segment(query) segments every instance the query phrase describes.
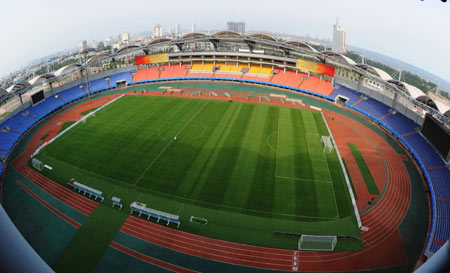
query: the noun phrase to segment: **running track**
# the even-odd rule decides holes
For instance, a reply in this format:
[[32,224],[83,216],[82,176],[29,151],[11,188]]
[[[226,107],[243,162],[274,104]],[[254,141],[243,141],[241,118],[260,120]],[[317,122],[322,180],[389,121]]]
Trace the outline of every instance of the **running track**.
[[[208,238],[164,227],[130,216],[125,223],[121,230],[126,233],[146,241],[178,251],[192,255],[223,262],[252,267],[288,271],[304,270],[309,271],[339,271],[372,269],[389,267],[406,263],[407,259],[399,233],[398,227],[406,214],[410,199],[410,191],[409,178],[401,157],[380,137],[374,132],[349,118],[338,114],[331,113],[334,118],[347,124],[361,132],[375,144],[381,156],[386,160],[389,174],[389,185],[386,192],[376,206],[361,216],[363,224],[371,229],[361,233],[365,250],[357,252],[307,252],[257,247]],[[26,165],[30,155],[39,145],[39,137],[47,133],[43,128],[35,135],[25,151],[13,161],[12,165],[34,183],[60,200],[87,215],[91,214],[99,204],[74,192],[41,175]],[[57,116],[62,120],[68,121],[74,118],[79,119],[79,113],[107,102],[104,98],[100,98],[73,108]],[[233,100],[259,103],[258,99],[237,98]],[[338,142],[339,136],[337,129],[330,125],[333,134]],[[51,134],[55,134],[60,129],[54,129],[55,124],[51,124],[48,129],[52,128]],[[323,111],[328,120],[331,112]],[[272,101],[271,104],[282,105],[280,101]],[[227,99],[224,95],[213,99]],[[298,261],[297,268],[294,261]],[[150,95],[156,95],[154,91]],[[180,96],[191,97],[186,95]]]
[[[325,115],[335,138],[339,146],[340,131],[350,128],[359,132],[373,144],[380,158],[385,158],[389,175],[388,186],[385,193],[376,205],[360,217],[363,225],[369,227],[369,231],[361,232],[364,250],[357,252],[308,252],[265,248],[233,243],[204,237],[168,228],[131,216],[127,220],[120,231],[154,244],[188,254],[217,261],[259,268],[289,271],[303,270],[310,271],[339,271],[364,270],[391,267],[407,263],[407,258],[398,228],[407,212],[411,196],[408,174],[401,157],[385,140],[368,128],[345,116],[324,110]],[[259,99],[233,98],[233,100],[259,103]],[[204,98],[221,99],[227,100],[226,96],[212,97],[204,96]],[[163,95],[158,92],[145,92],[146,95]],[[162,96],[175,96],[192,97],[186,94],[180,95],[170,95],[166,94]],[[269,104],[282,105],[278,100]],[[332,123],[331,116],[336,122]],[[297,267],[293,262],[298,261]],[[294,107],[287,104],[285,106]]]

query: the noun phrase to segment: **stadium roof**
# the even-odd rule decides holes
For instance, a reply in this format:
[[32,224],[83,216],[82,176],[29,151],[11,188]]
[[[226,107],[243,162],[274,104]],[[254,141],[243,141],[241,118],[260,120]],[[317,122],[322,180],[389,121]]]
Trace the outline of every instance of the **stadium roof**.
[[107,58],[109,58],[109,55],[105,53],[101,53],[96,55],[95,55],[87,60],[87,64],[91,64],[99,61],[100,60]]
[[120,54],[125,53],[129,51],[133,51],[132,50],[140,48],[139,46],[135,45],[130,45],[126,46],[118,50],[116,54]]
[[429,94],[429,95],[421,97],[418,100],[431,107],[436,109],[442,114],[448,117],[450,117],[450,106],[442,102],[433,94]]
[[228,36],[238,37],[242,36],[238,33],[231,31],[220,31],[215,33],[211,36]]
[[284,42],[287,43],[285,44],[291,45],[302,48],[313,51],[314,52],[318,52],[318,51],[308,44],[300,41],[291,40],[291,41]]
[[387,81],[394,79],[386,72],[378,68],[365,64],[356,64],[356,66],[374,74],[382,79],[382,80]]
[[184,35],[179,39],[181,40],[194,38],[205,37],[208,35],[202,33],[192,32],[194,33],[189,33]]
[[148,46],[155,45],[163,42],[167,42],[172,41],[172,39],[166,38],[158,38],[156,39],[155,39],[151,41],[146,45]]
[[276,39],[271,36],[267,35],[268,34],[259,33],[256,33],[249,35],[249,37],[259,39],[261,39],[273,41],[277,41]]
[[334,52],[330,51],[322,51],[321,53],[328,56],[333,58],[338,61],[345,63],[349,65],[356,65],[356,62],[355,62],[351,59],[339,53]]
[[42,75],[37,76],[27,82],[29,82],[29,84],[33,85],[38,83],[43,82],[47,80],[55,77],[55,75],[51,73],[47,73]]
[[418,88],[407,83],[396,80],[390,80],[387,82],[391,83],[395,85],[409,94],[410,96],[418,101],[423,103],[437,110],[442,114],[448,117],[450,117],[450,106],[449,106],[442,102],[432,94],[427,95],[422,91]]
[[418,88],[416,87],[401,81],[400,81],[392,79],[390,80],[388,80],[388,82],[395,85],[408,94],[413,98],[417,100],[420,98],[425,97],[426,97],[425,93]]
[[79,68],[82,65],[76,64],[72,64],[62,67],[55,72],[53,74],[57,77],[58,77],[68,72]]
[[20,81],[6,89],[9,94],[22,94],[28,91],[32,86],[29,82],[25,81]]

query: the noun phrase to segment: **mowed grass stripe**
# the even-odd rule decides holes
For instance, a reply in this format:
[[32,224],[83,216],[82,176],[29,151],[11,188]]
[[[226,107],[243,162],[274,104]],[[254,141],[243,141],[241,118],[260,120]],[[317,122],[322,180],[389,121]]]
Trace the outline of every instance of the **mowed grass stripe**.
[[[274,181],[277,151],[272,148],[277,146],[278,128],[279,107],[269,107],[264,124],[263,138],[266,139],[259,143],[260,147],[260,154],[256,166],[253,179],[251,186],[250,195],[247,199],[247,209],[265,211],[269,212],[272,211],[273,202],[276,197],[273,195],[275,186]],[[279,182],[275,179],[275,183]]]
[[[166,113],[171,101],[169,100],[161,101],[157,100],[148,102],[150,104],[139,103],[135,104],[128,97],[124,97],[110,106],[97,112],[97,117],[91,119],[85,124],[79,124],[49,146],[44,149],[45,154],[77,167],[129,183],[135,182],[140,170],[143,170],[142,161],[152,157],[151,153],[142,153],[143,150],[147,151],[154,144],[156,132],[152,129],[154,120]],[[138,141],[144,138],[148,141]],[[120,167],[115,168],[120,162]]]
[[[291,138],[293,139],[292,150],[296,153],[294,158],[295,162],[295,173],[294,177],[302,179],[305,181],[313,182],[315,178],[313,174],[313,167],[312,165],[316,162],[312,162],[309,153],[306,139],[308,131],[304,126],[303,119],[303,111],[291,111],[291,122],[290,126],[293,128]],[[291,147],[287,147],[288,149]]]
[[214,128],[209,137],[204,143],[198,155],[192,163],[186,175],[182,178],[182,182],[177,189],[176,194],[182,196],[193,199],[195,200],[200,194],[200,192],[207,180],[207,176],[218,156],[220,151],[218,147],[222,147],[230,130],[229,129],[230,124],[233,124],[238,117],[239,112],[243,105],[232,102],[223,114],[222,118],[218,121],[217,126]]
[[[311,127],[308,132],[311,134],[306,134],[306,145],[308,149],[308,153],[311,161],[312,161],[312,165],[313,179],[318,181],[327,182],[331,182],[331,179],[325,157],[323,151],[323,145],[320,141],[321,136],[317,128],[316,121],[313,116],[313,112],[309,111],[308,112],[304,111],[302,116],[305,123],[311,124]],[[321,114],[316,112],[315,112],[314,115]]]
[[369,193],[372,194],[379,194],[379,191],[375,182],[365,161],[357,146],[358,145],[356,145],[352,143],[348,143],[350,149],[353,155],[363,177],[367,188]]
[[280,108],[279,111],[278,132],[277,147],[276,177],[273,194],[274,199],[272,212],[276,213],[291,214],[295,214],[296,207],[295,204],[296,197],[295,192],[295,185],[296,181],[292,178],[295,178],[295,152],[293,135],[293,131],[291,119],[291,108]]
[[[238,207],[247,207],[246,203],[248,199],[252,195],[250,191],[255,174],[258,170],[256,167],[260,153],[260,143],[264,142],[266,135],[264,135],[264,123],[259,122],[262,120],[266,120],[266,118],[269,107],[255,107],[245,132],[242,136],[242,146],[243,148],[238,151],[238,155],[231,174],[231,178],[223,200],[223,204]],[[253,198],[260,198],[260,196],[256,196]]]
[[[222,147],[220,147],[220,151],[206,177],[207,181],[201,189],[200,194],[201,195],[196,197],[205,202],[222,204],[226,205],[223,199],[226,192],[229,186],[232,172],[236,165],[237,158],[241,149],[243,149],[242,145],[243,139],[242,135],[247,129],[251,117],[256,106],[255,104],[243,104],[239,112],[239,118],[235,119],[231,128]],[[230,189],[235,191],[237,189]]]
[[[178,141],[170,145],[148,170],[134,189],[138,194],[124,194],[124,200],[142,200],[151,205],[156,202],[150,198],[159,194],[165,198],[175,197],[176,202],[194,204],[204,207],[257,215],[264,213],[266,217],[280,217],[279,215],[296,215],[316,217],[310,205],[303,205],[298,203],[308,203],[306,196],[312,196],[316,199],[314,178],[309,171],[310,180],[297,180],[299,176],[309,173],[306,166],[311,163],[304,140],[314,121],[309,118],[306,130],[302,114],[310,111],[242,103],[231,103],[219,101],[210,101],[181,132]],[[74,147],[75,152],[85,156],[87,166],[95,165],[90,169],[67,163],[57,165],[70,171],[77,180],[81,176],[81,181],[94,187],[99,186],[105,192],[105,196],[121,195],[115,186],[107,187],[108,183],[116,184],[133,190],[131,181],[135,181],[174,136],[207,101],[173,98],[133,97],[129,96],[99,111],[96,117],[69,132],[68,146]],[[272,148],[284,149],[290,156],[290,171],[295,179],[275,179],[276,158],[277,150]],[[72,133],[79,133],[85,144],[82,145],[71,137]],[[178,212],[183,206],[174,204],[167,208],[172,212]],[[320,218],[332,218],[331,213],[318,211]],[[318,186],[320,191],[324,191],[324,198],[328,200],[327,190],[321,190],[325,186]],[[277,135],[284,134],[286,141],[281,141]],[[164,209],[164,204],[154,204],[160,209]],[[280,117],[280,111],[285,111],[285,117]],[[287,133],[278,134],[278,130],[283,130]],[[317,200],[321,199],[323,195],[317,195]],[[122,175],[119,171],[130,172]],[[69,149],[61,149],[62,154]]]
[[[204,108],[208,103],[210,101],[206,101],[199,109],[195,108],[196,112],[192,115],[191,116],[189,120],[182,122],[181,121],[182,127],[180,128],[176,126],[171,127],[169,131],[170,131],[169,136],[174,135],[174,139],[170,138],[170,139],[166,145],[151,162],[142,173],[139,177],[134,184],[134,185],[138,183],[142,178],[145,174],[163,154],[171,144],[178,141],[179,140],[175,141],[175,137],[179,137],[179,136],[186,127],[189,126],[192,121]],[[175,166],[176,168],[176,166],[172,160],[163,165]],[[161,136],[160,133],[160,129],[158,129],[158,135]],[[175,117],[175,120],[178,120],[179,117]],[[161,168],[155,167],[157,170]],[[179,112],[179,113],[184,114],[184,113]],[[188,116],[190,115],[185,115]]]
[[350,182],[353,194],[355,198],[355,200],[358,200],[354,186],[349,172],[348,169],[346,162],[343,157],[342,159],[343,163],[345,167],[347,174],[348,177]]

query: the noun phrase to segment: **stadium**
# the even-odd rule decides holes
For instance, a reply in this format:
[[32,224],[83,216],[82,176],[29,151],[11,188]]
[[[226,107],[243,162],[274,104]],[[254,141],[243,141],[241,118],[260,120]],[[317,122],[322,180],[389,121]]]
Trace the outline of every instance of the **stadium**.
[[[0,136],[2,225],[3,241],[10,251],[2,251],[7,273],[21,267],[40,272],[269,272],[275,271],[338,272],[410,272],[421,265],[438,268],[445,266],[450,235],[450,193],[449,148],[450,109],[407,83],[390,78],[384,71],[365,64],[357,64],[346,56],[329,51],[319,51],[307,43],[276,38],[260,33],[243,35],[228,30],[211,34],[189,33],[177,39],[156,39],[144,46],[126,46],[114,53],[86,56],[84,64],[73,64],[13,85],[9,90],[0,90],[2,105]],[[196,49],[202,43],[210,46]]]

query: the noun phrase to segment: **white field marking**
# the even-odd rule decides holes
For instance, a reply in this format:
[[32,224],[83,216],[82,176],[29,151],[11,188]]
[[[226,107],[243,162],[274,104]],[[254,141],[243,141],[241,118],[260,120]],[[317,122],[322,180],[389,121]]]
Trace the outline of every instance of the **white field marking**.
[[271,150],[274,150],[272,151],[277,152],[277,149],[274,149],[271,145],[269,140],[271,137],[275,132],[274,132],[270,134],[269,134],[267,138],[267,144]]
[[[295,123],[298,124],[309,127],[315,127],[315,123],[310,123],[302,121],[298,122]],[[279,120],[279,121],[283,121],[290,122],[290,120],[280,119]]]
[[[332,140],[332,142],[335,146],[336,153],[341,163],[341,166],[343,170],[344,174],[344,176],[346,175],[344,167],[340,157],[339,151],[337,150],[337,146],[333,136],[324,116],[323,112],[321,112],[321,114],[323,121],[326,126],[328,132]],[[337,219],[341,218],[340,217],[337,204],[333,182],[332,185],[332,189],[335,202],[335,204],[337,215]],[[331,179],[331,177],[329,167],[327,161],[326,162],[326,164],[328,171],[330,179]],[[326,160],[326,158],[324,153],[323,152],[322,154]]]
[[177,215],[180,215],[181,210],[184,208],[185,203],[182,203],[182,204],[178,210],[177,213]]
[[[133,185],[134,186],[136,185],[148,170],[157,160],[165,151],[174,141],[173,139],[170,139],[168,143],[167,144],[153,160],[147,167],[135,182]],[[211,100],[207,100],[207,104],[206,102],[185,124],[176,134],[175,136],[178,136],[187,126],[204,108],[209,102]]]
[[[186,140],[178,140],[178,142],[185,142],[200,139],[205,133],[207,129],[206,125],[201,121],[197,122],[202,126],[202,130],[201,133],[196,135],[195,137],[189,138]],[[165,140],[165,139],[161,134],[160,132],[163,125],[161,125],[157,131],[158,136],[163,140]],[[169,124],[169,122],[164,122],[166,123],[165,125]]]
[[279,117],[278,115],[277,131],[277,144],[276,153],[275,170],[275,176],[277,175],[277,171],[278,159],[278,153],[279,147],[278,149],[278,144],[280,140],[279,139],[279,129],[280,125],[279,127],[280,121],[280,112],[278,112]]
[[[334,189],[333,183],[331,182],[332,191],[335,205],[335,207],[337,215],[337,219],[339,219],[339,213],[337,205],[337,202]],[[327,169],[327,171],[330,181],[332,181],[332,180],[328,164],[324,153],[322,153],[322,155],[324,159]],[[308,139],[306,136],[306,141],[308,149],[308,153],[311,161],[313,161],[311,157],[311,155],[309,147]],[[318,133],[317,125],[314,126],[316,132]]]
[[62,136],[67,132],[80,123],[84,120],[86,120],[97,112],[114,102],[125,96],[125,94],[123,94],[118,97],[99,107],[77,121],[61,132],[58,133],[55,137],[48,141],[40,145],[30,157],[33,157],[39,154],[40,150],[44,148],[46,146],[50,144],[57,139]]
[[307,179],[297,178],[281,176],[275,176],[276,178],[287,179],[302,181],[316,182],[319,183],[328,183],[328,184],[332,183],[332,181],[320,180],[315,180]]
[[[335,206],[337,214],[337,219],[339,219],[340,218],[338,209],[337,205],[337,201],[336,199],[334,187],[333,183],[330,183],[332,188],[333,195],[335,203]],[[329,169],[327,161],[325,159],[325,161],[327,168],[330,179],[331,180],[330,170]],[[324,156],[325,158],[325,155]]]

